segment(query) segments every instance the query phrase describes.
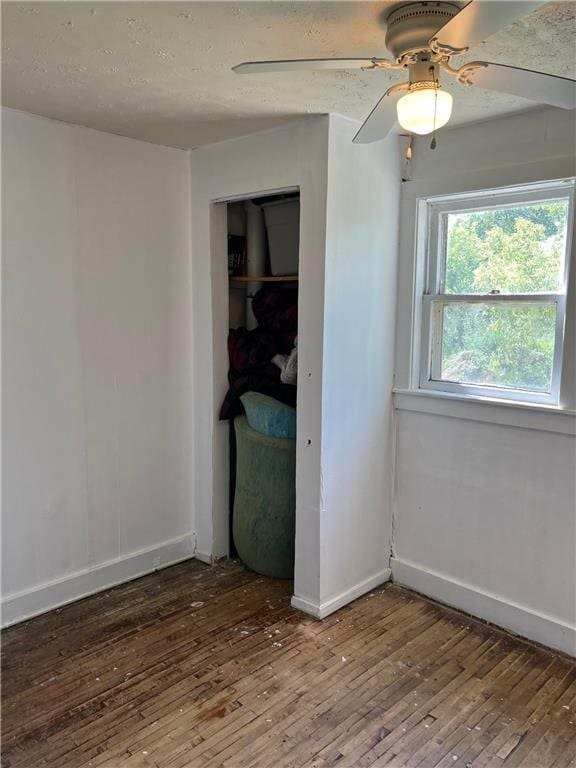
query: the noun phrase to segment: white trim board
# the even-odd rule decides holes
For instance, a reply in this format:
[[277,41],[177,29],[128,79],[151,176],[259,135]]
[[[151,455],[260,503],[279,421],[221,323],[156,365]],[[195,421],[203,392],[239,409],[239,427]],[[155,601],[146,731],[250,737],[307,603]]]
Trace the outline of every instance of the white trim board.
[[515,402],[498,400],[430,390],[394,389],[394,406],[396,410],[411,411],[464,420],[477,421],[508,426],[575,436],[576,432],[576,411],[541,405],[531,405]]
[[527,607],[510,602],[499,596],[485,592],[471,585],[460,582],[445,574],[433,571],[404,559],[392,556],[391,561],[393,581],[401,586],[405,586],[432,598],[511,631],[519,635],[547,646],[561,651],[571,656],[576,656],[576,626],[564,622],[557,618],[537,612]]
[[150,548],[142,549],[70,574],[32,588],[3,596],[1,603],[2,626],[6,627],[109,588],[174,564],[194,557],[194,533],[189,533],[179,537],[165,541]]
[[390,580],[391,574],[391,568],[386,568],[369,578],[340,594],[323,603],[318,604],[305,598],[294,595],[291,600],[292,607],[302,611],[318,619],[323,619],[334,612],[378,586]]
[[200,561],[204,563],[210,565],[214,565],[215,559],[212,554],[196,549],[194,553],[194,557]]

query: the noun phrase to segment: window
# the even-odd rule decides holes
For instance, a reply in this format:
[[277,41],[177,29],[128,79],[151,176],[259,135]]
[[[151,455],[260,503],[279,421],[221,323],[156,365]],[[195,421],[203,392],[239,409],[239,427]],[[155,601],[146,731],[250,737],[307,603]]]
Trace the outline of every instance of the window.
[[426,273],[422,309],[420,387],[466,394],[553,404],[558,404],[564,332],[567,282],[573,210],[574,180],[533,185],[511,190],[494,190],[465,196],[434,198],[421,202],[420,218],[425,228]]

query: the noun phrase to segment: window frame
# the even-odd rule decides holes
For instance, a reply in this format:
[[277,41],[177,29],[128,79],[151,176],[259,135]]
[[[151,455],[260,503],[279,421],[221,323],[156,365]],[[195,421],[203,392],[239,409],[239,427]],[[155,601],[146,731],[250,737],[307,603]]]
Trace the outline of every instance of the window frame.
[[[417,223],[418,262],[423,262],[424,272],[423,292],[420,297],[420,353],[418,383],[420,389],[477,397],[558,406],[560,401],[566,318],[568,282],[572,249],[572,236],[574,224],[575,178],[527,184],[519,186],[424,198],[419,201]],[[561,283],[556,293],[524,294],[497,294],[485,293],[463,294],[444,293],[448,214],[511,207],[569,197],[568,207],[567,232]],[[442,307],[453,302],[471,304],[475,303],[505,306],[526,303],[539,306],[556,305],[555,341],[550,392],[543,392],[534,390],[466,383],[440,379],[442,332]]]

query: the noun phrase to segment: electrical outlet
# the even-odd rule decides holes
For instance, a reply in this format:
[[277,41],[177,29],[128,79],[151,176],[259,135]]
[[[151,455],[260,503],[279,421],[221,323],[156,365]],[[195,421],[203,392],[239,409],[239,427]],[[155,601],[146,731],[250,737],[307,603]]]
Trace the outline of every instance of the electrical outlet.
[[157,557],[153,558],[153,567],[154,569],[158,569],[160,566],[161,559],[160,557]]

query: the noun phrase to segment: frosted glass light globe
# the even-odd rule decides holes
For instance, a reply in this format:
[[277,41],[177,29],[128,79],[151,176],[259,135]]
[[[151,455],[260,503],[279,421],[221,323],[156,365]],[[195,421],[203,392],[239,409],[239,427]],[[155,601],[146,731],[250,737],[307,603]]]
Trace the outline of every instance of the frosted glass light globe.
[[451,115],[453,99],[451,94],[438,88],[431,87],[414,90],[401,97],[397,103],[397,111],[398,121],[403,128],[412,133],[423,135],[431,133],[447,123]]

